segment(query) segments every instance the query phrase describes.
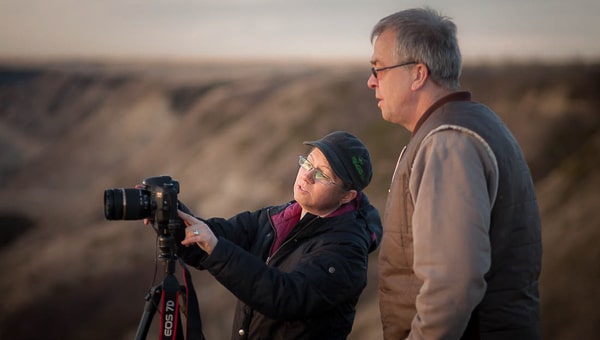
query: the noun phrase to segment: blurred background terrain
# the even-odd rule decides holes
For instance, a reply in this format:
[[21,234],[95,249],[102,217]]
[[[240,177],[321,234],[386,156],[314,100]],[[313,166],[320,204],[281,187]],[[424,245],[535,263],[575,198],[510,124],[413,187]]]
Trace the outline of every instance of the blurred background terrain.
[[[308,150],[301,142],[314,139],[334,130],[347,130],[359,136],[370,148],[375,166],[373,183],[365,191],[382,212],[388,186],[399,151],[409,138],[405,130],[382,120],[371,90],[365,86],[369,72],[366,65],[217,63],[12,63],[0,64],[0,266],[5,269],[0,278],[0,290],[4,294],[0,308],[0,339],[129,339],[134,336],[149,287],[162,280],[162,264],[157,262],[156,233],[138,221],[105,221],[103,214],[103,190],[110,188],[131,188],[146,177],[169,174],[180,182],[180,198],[199,216],[224,216],[290,200],[297,156]],[[600,334],[599,312],[600,254],[600,174],[597,170],[600,152],[600,63],[578,62],[556,64],[531,62],[465,66],[461,87],[472,92],[473,98],[493,108],[504,120],[520,142],[532,171],[542,214],[544,251],[541,292],[543,330],[546,339],[591,339]],[[207,273],[192,271],[208,340],[229,338],[234,298]],[[381,335],[377,301],[376,252],[371,257],[369,283],[360,300],[357,317],[351,339],[379,339]]]

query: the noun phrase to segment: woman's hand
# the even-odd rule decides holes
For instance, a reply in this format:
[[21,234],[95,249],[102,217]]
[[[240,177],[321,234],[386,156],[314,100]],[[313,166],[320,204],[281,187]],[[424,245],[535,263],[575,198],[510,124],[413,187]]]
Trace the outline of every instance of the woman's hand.
[[207,225],[203,222],[190,215],[178,209],[178,215],[184,222],[186,226],[185,232],[186,238],[180,243],[183,245],[188,246],[195,243],[203,250],[210,255],[218,242],[217,238]]

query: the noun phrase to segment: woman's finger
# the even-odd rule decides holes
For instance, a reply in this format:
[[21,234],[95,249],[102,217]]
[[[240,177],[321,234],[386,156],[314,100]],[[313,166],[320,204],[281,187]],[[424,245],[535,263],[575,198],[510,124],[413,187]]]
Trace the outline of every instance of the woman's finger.
[[190,218],[191,216],[188,214],[178,209],[178,216],[184,220],[186,220]]
[[194,224],[198,224],[199,222],[199,220],[188,214],[187,214],[180,210],[178,210],[178,215],[184,222],[186,226],[190,226]]

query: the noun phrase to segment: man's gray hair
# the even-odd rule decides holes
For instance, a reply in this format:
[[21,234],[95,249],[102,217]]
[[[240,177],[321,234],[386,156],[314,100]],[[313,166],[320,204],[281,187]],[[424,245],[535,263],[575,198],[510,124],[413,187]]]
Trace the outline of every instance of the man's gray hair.
[[460,86],[459,82],[462,65],[461,55],[456,34],[457,30],[456,26],[449,17],[444,16],[429,7],[404,10],[397,12],[381,19],[374,27],[371,34],[371,42],[373,43],[379,35],[388,30],[395,32],[396,36],[396,50],[393,51],[398,63],[414,61],[427,65],[432,81],[449,90],[457,90]]

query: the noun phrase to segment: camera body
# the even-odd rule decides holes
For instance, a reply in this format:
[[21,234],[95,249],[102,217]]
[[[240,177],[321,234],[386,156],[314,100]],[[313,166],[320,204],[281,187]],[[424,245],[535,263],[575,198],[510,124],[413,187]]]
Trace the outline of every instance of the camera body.
[[173,222],[177,218],[179,183],[168,176],[158,176],[144,179],[141,186],[136,188],[120,188],[108,189],[104,191],[104,212],[106,220],[137,220],[146,218],[161,225],[166,225]]

